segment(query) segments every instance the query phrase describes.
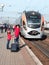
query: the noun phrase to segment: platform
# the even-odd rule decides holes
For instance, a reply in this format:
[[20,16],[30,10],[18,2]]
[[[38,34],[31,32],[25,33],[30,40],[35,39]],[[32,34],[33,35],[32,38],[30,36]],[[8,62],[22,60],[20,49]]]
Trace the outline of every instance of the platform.
[[[39,65],[37,64],[36,63],[32,58],[28,52],[25,46],[27,46],[21,42],[20,43],[20,50],[17,52],[11,52],[9,48],[7,51],[6,46],[7,39],[6,41],[7,36],[6,38],[6,33],[0,33],[0,65]],[[10,43],[12,43],[13,42],[12,39]],[[12,44],[10,44],[10,45],[11,45]]]

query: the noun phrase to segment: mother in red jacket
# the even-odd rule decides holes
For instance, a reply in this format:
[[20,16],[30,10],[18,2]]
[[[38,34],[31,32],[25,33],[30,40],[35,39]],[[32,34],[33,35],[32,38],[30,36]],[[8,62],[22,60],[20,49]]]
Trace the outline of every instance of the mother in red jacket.
[[20,30],[20,25],[19,24],[15,26],[14,32],[15,38],[15,42],[18,42],[19,38]]

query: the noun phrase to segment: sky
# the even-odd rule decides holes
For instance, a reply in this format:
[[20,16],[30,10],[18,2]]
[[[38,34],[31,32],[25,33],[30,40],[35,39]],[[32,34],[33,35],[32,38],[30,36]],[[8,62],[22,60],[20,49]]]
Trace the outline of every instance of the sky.
[[49,21],[49,0],[0,0],[0,5],[3,4],[4,5],[3,12],[0,11],[0,17],[6,16],[4,17],[18,17],[18,14],[21,15],[17,12],[24,12],[22,11],[27,10],[31,11],[29,10],[34,11],[38,11],[42,14],[44,15],[45,19]]

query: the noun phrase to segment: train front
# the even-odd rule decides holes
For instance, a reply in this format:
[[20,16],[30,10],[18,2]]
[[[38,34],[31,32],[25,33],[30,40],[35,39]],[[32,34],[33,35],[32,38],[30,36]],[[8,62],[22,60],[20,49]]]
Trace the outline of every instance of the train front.
[[27,12],[26,15],[26,22],[27,20],[25,27],[26,25],[25,29],[26,28],[24,31],[24,37],[27,38],[42,38],[43,34],[44,29],[43,31],[42,26],[41,14],[40,14],[37,12],[33,12],[35,11],[31,12]]

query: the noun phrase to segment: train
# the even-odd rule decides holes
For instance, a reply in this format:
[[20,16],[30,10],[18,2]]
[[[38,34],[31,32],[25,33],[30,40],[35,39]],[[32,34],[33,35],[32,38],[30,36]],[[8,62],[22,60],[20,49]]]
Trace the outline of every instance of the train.
[[44,33],[44,16],[38,12],[36,11],[24,11],[21,16],[20,25],[21,25],[20,30],[21,35],[25,38],[37,38],[41,39]]

